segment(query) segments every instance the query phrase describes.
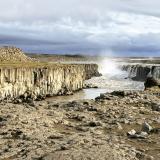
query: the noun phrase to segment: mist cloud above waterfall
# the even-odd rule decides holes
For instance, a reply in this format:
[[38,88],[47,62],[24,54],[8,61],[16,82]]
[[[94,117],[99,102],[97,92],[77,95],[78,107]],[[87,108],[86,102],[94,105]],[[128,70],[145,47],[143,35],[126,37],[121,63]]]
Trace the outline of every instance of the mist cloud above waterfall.
[[77,54],[75,53],[90,54],[116,55],[145,56],[160,56],[160,12],[159,8],[160,4],[160,0],[145,1],[147,0],[68,0],[44,0],[46,1],[40,0],[6,0],[4,1],[0,0],[0,45],[15,45],[22,48],[26,51],[35,52],[62,53],[70,53]]

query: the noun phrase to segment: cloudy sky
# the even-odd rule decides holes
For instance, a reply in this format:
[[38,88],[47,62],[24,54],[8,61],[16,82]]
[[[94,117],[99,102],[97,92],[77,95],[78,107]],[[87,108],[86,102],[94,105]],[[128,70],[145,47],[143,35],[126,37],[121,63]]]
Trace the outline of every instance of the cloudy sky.
[[55,53],[61,53],[59,54],[69,53],[78,54],[76,53],[89,54],[111,55],[120,56],[160,56],[160,0],[57,0],[0,0],[0,45],[14,45],[23,49],[28,52]]

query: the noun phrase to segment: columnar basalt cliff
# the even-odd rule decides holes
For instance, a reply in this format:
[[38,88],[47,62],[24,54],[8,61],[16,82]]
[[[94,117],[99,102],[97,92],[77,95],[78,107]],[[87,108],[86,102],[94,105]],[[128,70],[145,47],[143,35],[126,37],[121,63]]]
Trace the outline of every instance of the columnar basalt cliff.
[[39,62],[35,59],[29,57],[25,55],[21,49],[14,47],[5,46],[0,48],[0,100],[9,99],[11,100],[19,98],[25,99],[29,98],[36,99],[40,99],[43,97],[56,95],[69,94],[75,91],[83,88],[83,84],[84,80],[91,78],[93,76],[98,76],[98,66],[95,64],[67,64],[47,63],[43,63]]
[[129,73],[129,78],[132,78],[133,80],[144,81],[146,80],[148,76],[151,76],[157,80],[160,81],[160,65],[143,65],[139,64],[133,65],[135,64],[131,65],[130,64],[128,65],[123,65],[121,68]]
[[37,99],[37,98],[49,96],[58,95],[68,94],[72,92],[83,88],[83,84],[84,80],[92,77],[93,76],[97,76],[98,70],[98,66],[95,64],[63,64],[56,65],[58,64],[53,64],[53,65],[45,67],[1,67],[0,70],[0,98],[1,100],[6,99],[13,99],[21,97],[25,98],[30,97],[33,99]]

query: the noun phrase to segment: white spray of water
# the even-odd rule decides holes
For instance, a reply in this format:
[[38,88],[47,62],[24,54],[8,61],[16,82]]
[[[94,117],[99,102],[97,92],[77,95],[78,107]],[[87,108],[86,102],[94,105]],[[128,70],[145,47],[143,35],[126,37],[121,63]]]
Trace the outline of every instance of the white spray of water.
[[96,86],[99,88],[107,89],[107,92],[110,92],[116,90],[143,90],[143,83],[141,82],[136,82],[129,79],[125,79],[128,77],[128,73],[126,71],[122,71],[119,66],[120,64],[115,60],[111,58],[107,58],[100,62],[99,63],[99,72],[103,74],[103,76],[99,77],[94,77],[90,79],[85,82],[87,84],[93,84],[91,85]]
[[109,78],[115,77],[119,78],[123,78],[127,76],[127,73],[121,70],[118,64],[115,60],[111,59],[104,59],[104,60],[100,62],[99,67],[99,69],[100,73],[101,73],[105,76]]

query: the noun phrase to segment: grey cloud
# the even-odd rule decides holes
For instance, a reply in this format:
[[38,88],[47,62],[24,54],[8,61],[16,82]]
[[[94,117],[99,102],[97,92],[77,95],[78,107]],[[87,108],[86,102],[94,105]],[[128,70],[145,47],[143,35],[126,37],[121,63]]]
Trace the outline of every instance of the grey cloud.
[[1,20],[10,20],[8,21],[14,20],[29,21],[29,22],[37,20],[47,21],[48,20],[50,21],[65,17],[70,17],[77,20],[89,20],[94,21],[103,16],[109,11],[122,11],[131,12],[139,14],[144,14],[156,16],[160,16],[160,9],[159,11],[160,1],[158,0],[147,1],[145,0],[111,0],[113,1],[107,0],[57,0],[59,1],[53,0],[44,0],[46,1],[40,0],[13,0],[4,0],[6,1],[1,1],[0,10],[0,16]]
[[42,40],[30,38],[23,37],[13,36],[0,35],[0,43],[2,44],[6,44],[10,45],[8,44],[19,45],[67,45],[71,43],[68,42],[62,42],[54,41]]
[[27,51],[40,52],[50,52],[67,53],[65,52],[93,54],[107,51],[111,51],[117,54],[127,54],[125,53],[135,54],[139,52],[149,52],[156,55],[159,54],[160,47],[160,12],[159,8],[160,4],[160,0],[145,1],[147,0],[68,0],[26,0],[6,0],[0,2],[0,45],[15,45],[21,47]]

